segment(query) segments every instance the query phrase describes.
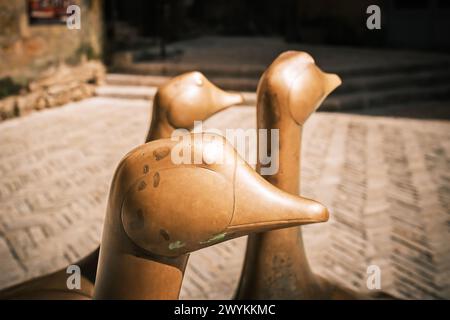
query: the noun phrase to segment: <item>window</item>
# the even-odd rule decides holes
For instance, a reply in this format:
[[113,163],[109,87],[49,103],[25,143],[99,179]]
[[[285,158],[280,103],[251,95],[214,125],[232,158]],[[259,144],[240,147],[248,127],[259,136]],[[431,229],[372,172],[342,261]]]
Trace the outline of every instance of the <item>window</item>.
[[73,1],[67,0],[28,0],[28,12],[29,20],[31,24],[53,23],[65,23],[67,16],[67,12],[66,14],[67,7],[73,3]]

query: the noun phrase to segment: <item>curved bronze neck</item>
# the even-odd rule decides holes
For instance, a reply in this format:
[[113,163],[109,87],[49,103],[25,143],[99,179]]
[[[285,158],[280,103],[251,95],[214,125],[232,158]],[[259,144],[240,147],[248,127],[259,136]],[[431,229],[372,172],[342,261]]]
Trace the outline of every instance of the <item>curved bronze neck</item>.
[[[298,195],[300,187],[300,157],[302,128],[304,123],[331,91],[340,84],[339,78],[335,75],[324,74],[315,66],[314,61],[308,54],[300,52],[287,52],[280,55],[264,73],[258,85],[257,116],[257,129],[265,129],[269,132],[273,129],[279,130],[279,150],[270,150],[274,159],[273,152],[278,152],[279,166],[278,172],[265,178],[275,186],[289,193]],[[313,274],[309,266],[305,251],[300,226],[286,229],[272,231],[249,236],[245,261],[240,283],[237,292],[236,299],[310,299],[323,298],[323,290],[319,281]],[[258,166],[258,172],[262,169]]]
[[151,122],[145,142],[148,142],[164,138],[169,138],[175,129],[168,121],[167,112],[166,108],[160,107],[160,95],[158,91],[154,97]]
[[178,299],[186,264],[188,259],[188,255],[184,255],[174,258],[166,258],[153,256],[131,242],[123,230],[120,220],[120,213],[115,209],[110,207],[107,215],[101,249],[94,293],[94,299],[169,299]]

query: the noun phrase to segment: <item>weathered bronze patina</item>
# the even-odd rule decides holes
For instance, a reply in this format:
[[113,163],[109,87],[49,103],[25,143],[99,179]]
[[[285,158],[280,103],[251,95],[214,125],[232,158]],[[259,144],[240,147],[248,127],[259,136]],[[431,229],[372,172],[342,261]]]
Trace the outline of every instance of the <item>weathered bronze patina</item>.
[[[319,107],[322,101],[342,82],[337,75],[324,73],[316,65],[312,57],[304,52],[289,51],[280,55],[263,74],[258,85],[257,102],[257,128],[262,129],[279,129],[280,143],[280,150],[268,150],[272,152],[279,152],[279,169],[276,174],[265,177],[269,182],[288,193],[298,195],[300,186],[299,178],[301,137],[302,127],[310,115]],[[249,238],[244,267],[236,298],[241,299],[344,299],[354,297],[351,293],[335,287],[312,273],[305,253],[300,226],[296,227],[251,235]],[[262,167],[258,166],[256,171],[260,172]]]
[[[292,195],[273,186],[254,171],[221,136],[203,133],[186,135],[179,143],[169,139],[157,140],[134,149],[119,164],[112,183],[104,226],[94,297],[98,299],[177,299],[179,293],[188,256],[190,252],[247,234],[324,221],[328,220],[328,212],[325,207],[315,201]],[[190,155],[188,163],[174,164],[175,155]]]

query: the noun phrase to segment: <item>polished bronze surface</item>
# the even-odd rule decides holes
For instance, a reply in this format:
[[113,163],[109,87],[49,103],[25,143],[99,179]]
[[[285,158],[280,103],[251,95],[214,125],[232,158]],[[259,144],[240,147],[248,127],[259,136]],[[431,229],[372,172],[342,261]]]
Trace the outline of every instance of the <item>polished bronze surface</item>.
[[[311,223],[327,221],[328,217],[327,209],[317,202],[292,195],[276,188],[256,173],[221,136],[203,133],[186,135],[178,142],[166,139],[150,142],[131,151],[119,164],[112,183],[104,226],[94,297],[101,299],[177,299],[189,253],[230,239],[252,233]],[[174,154],[190,155],[192,159],[200,159],[199,163],[188,163],[174,164]]]
[[[243,97],[238,93],[233,93],[224,91],[214,85],[201,72],[188,72],[174,78],[159,88],[154,100],[152,121],[147,135],[146,142],[163,138],[168,138],[176,128],[192,129],[195,121],[205,120],[214,114],[232,105],[242,103]],[[73,294],[73,291],[67,290],[66,281],[68,275],[65,268],[53,273],[6,289],[0,292],[0,298],[58,298],[60,293],[62,299]],[[99,252],[98,248],[75,264],[79,266],[82,273],[82,286],[80,294],[88,297],[92,297],[96,274]],[[78,291],[73,298],[80,296]]]
[[[271,152],[279,152],[279,169],[276,174],[265,177],[269,182],[288,193],[298,195],[300,186],[299,178],[301,137],[302,127],[310,115],[319,107],[322,102],[341,82],[337,75],[324,73],[316,65],[312,57],[304,52],[289,51],[280,55],[263,74],[258,85],[257,100],[257,129],[279,129],[280,145],[279,150],[271,150]],[[352,298],[351,294],[334,287],[313,274],[309,266],[303,244],[301,228],[297,227],[256,234],[249,237],[244,267],[236,297],[240,299],[315,299]],[[257,166],[257,171],[261,172],[261,167]]]
[[154,105],[152,118],[150,127],[146,142],[170,136],[174,130],[182,128],[190,130],[194,127],[194,122],[205,120],[214,114],[230,106],[243,102],[243,98],[241,94],[227,92],[222,90],[213,84],[200,72],[189,72],[176,77],[166,84],[160,87],[154,98]]

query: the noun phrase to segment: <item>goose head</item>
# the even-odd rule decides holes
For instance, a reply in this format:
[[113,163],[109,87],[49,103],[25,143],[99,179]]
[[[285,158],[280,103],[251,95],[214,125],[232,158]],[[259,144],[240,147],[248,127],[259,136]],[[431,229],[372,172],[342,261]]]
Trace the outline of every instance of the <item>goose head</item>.
[[258,111],[267,112],[271,114],[267,115],[275,121],[285,118],[291,118],[299,125],[303,125],[308,118],[320,105],[327,96],[342,83],[340,79],[337,75],[323,72],[315,63],[314,59],[307,52],[293,51],[288,51],[279,55],[268,68],[262,76],[258,85]]
[[152,121],[148,135],[147,141],[154,140],[160,138],[168,138],[174,129],[184,129],[191,130],[194,126],[194,122],[204,120],[216,113],[228,107],[243,102],[243,98],[241,94],[228,92],[222,90],[213,84],[200,72],[189,72],[173,78],[167,83],[159,88],[154,100]]
[[120,223],[128,238],[137,246],[152,255],[167,258],[176,257],[234,238],[252,233],[324,221],[328,220],[328,211],[324,206],[315,201],[295,196],[278,189],[258,175],[236,152],[222,136],[208,133],[198,133],[181,136],[177,142],[172,139],[163,139],[151,142],[134,149],[124,158],[116,172],[115,180],[120,185],[125,186],[120,193],[120,214]]

